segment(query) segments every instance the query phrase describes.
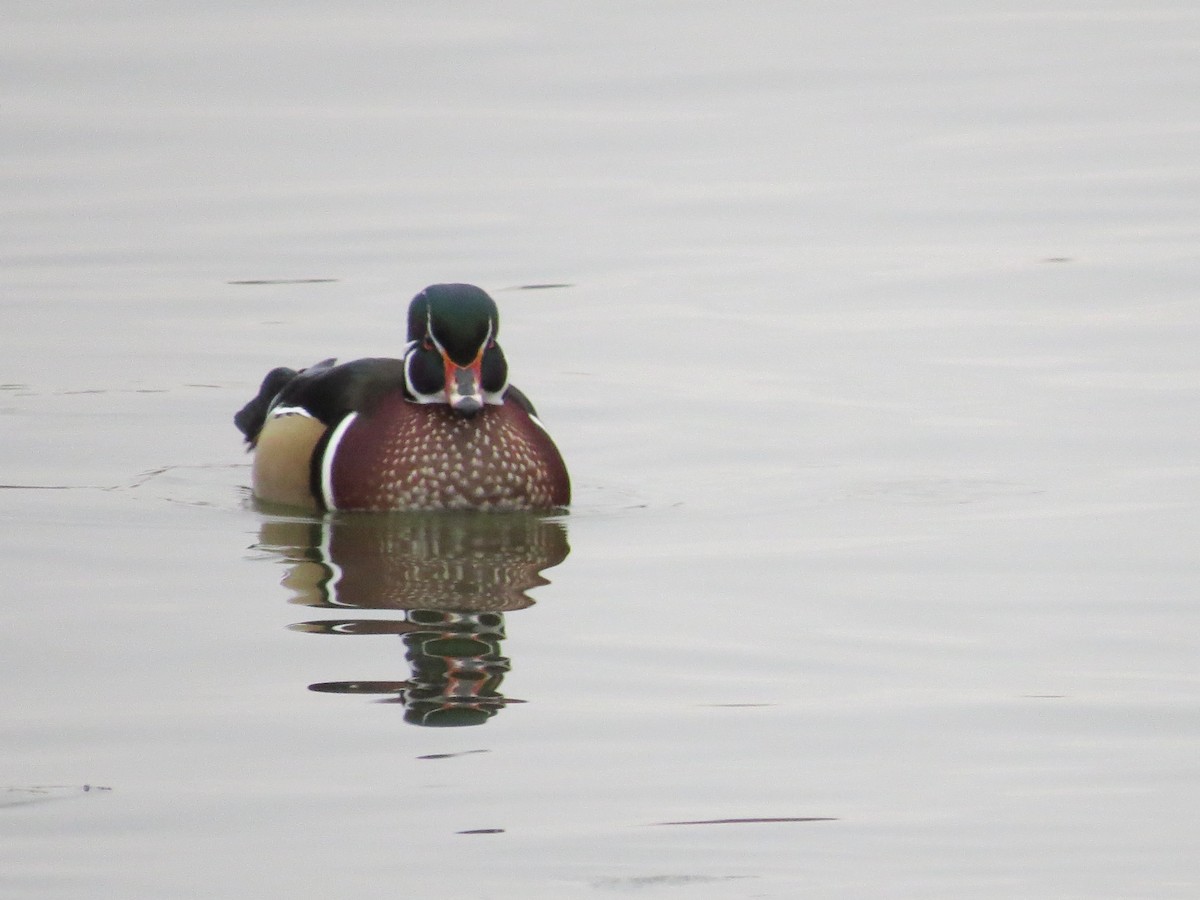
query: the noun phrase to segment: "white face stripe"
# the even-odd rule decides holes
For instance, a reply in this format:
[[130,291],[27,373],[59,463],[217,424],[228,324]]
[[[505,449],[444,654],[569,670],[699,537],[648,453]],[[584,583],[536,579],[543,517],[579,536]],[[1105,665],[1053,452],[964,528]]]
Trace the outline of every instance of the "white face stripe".
[[[449,358],[447,353],[444,347],[437,338],[433,331],[431,316],[431,309],[427,309],[427,322],[426,333],[428,337],[441,354],[444,360]],[[491,341],[494,333],[493,325],[493,321],[489,316],[488,323],[488,329],[484,339],[480,347],[480,353],[484,350]],[[417,342],[413,341],[411,345],[415,346]]]
[[425,404],[448,403],[444,388],[438,392],[430,394],[422,394],[415,389],[409,373],[409,367],[417,347],[417,342],[411,342],[406,349],[404,358],[405,378],[406,387],[416,403]]
[[337,508],[333,494],[332,471],[334,460],[339,444],[347,430],[357,417],[357,412],[352,412],[346,416],[339,422],[330,436],[323,453],[321,461],[321,471],[320,486],[323,503],[327,510],[334,512]]

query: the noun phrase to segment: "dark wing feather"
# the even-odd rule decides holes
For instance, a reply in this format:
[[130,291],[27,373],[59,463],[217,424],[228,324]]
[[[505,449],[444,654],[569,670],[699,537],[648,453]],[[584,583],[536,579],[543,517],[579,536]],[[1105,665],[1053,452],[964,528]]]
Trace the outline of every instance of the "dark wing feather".
[[526,412],[532,416],[537,417],[537,413],[532,403],[526,395],[520,390],[511,384],[506,388],[505,397],[512,400]]
[[273,401],[282,389],[299,374],[294,370],[283,366],[270,370],[264,379],[257,394],[240,410],[234,415],[234,423],[243,434],[247,442],[253,446],[264,423],[268,411]]
[[274,369],[265,379],[258,395],[235,416],[235,423],[252,447],[271,408],[278,406],[301,407],[327,425],[332,425],[350,412],[369,412],[378,399],[395,390],[404,391],[404,364],[402,360],[386,358],[369,358],[338,365],[331,358],[299,372],[283,368]]

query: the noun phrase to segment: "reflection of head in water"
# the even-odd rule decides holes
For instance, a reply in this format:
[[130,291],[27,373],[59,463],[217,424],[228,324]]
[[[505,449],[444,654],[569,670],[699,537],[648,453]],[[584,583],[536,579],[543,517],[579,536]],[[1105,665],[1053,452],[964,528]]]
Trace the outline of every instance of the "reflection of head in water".
[[405,718],[409,723],[432,726],[456,726],[482,724],[508,702],[498,691],[511,662],[500,654],[500,643],[504,636],[503,614],[497,613],[455,614],[428,610],[411,610],[409,620],[426,628],[405,635],[406,657],[412,672],[410,684],[398,698],[405,705]]

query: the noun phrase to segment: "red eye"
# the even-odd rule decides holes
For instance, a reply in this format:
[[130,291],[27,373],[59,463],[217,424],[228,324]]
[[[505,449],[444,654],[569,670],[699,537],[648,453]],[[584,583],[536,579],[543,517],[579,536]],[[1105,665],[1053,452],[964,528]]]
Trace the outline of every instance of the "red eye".
[[429,337],[425,337],[422,342],[422,348],[427,351],[433,350],[434,348],[433,344]]

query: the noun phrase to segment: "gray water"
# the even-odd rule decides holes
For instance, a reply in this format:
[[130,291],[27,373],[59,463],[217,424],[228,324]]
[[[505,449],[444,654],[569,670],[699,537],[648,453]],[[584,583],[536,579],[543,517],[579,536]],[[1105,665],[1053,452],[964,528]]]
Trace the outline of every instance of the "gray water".
[[[0,745],[0,894],[16,897],[698,897],[1191,898],[1200,894],[1199,518],[1200,14],[1191,2],[905,2],[884,5],[690,2],[578,4],[22,4],[6,11],[0,35],[0,463],[3,712]],[[567,516],[486,523],[424,518],[313,520],[258,510],[248,496],[248,464],[230,420],[269,367],[399,352],[406,301],[428,282],[478,282],[498,299],[514,382],[531,395],[572,470],[577,500]],[[437,728],[409,692],[416,668],[443,663],[416,624],[454,619],[489,675],[469,725]]]

